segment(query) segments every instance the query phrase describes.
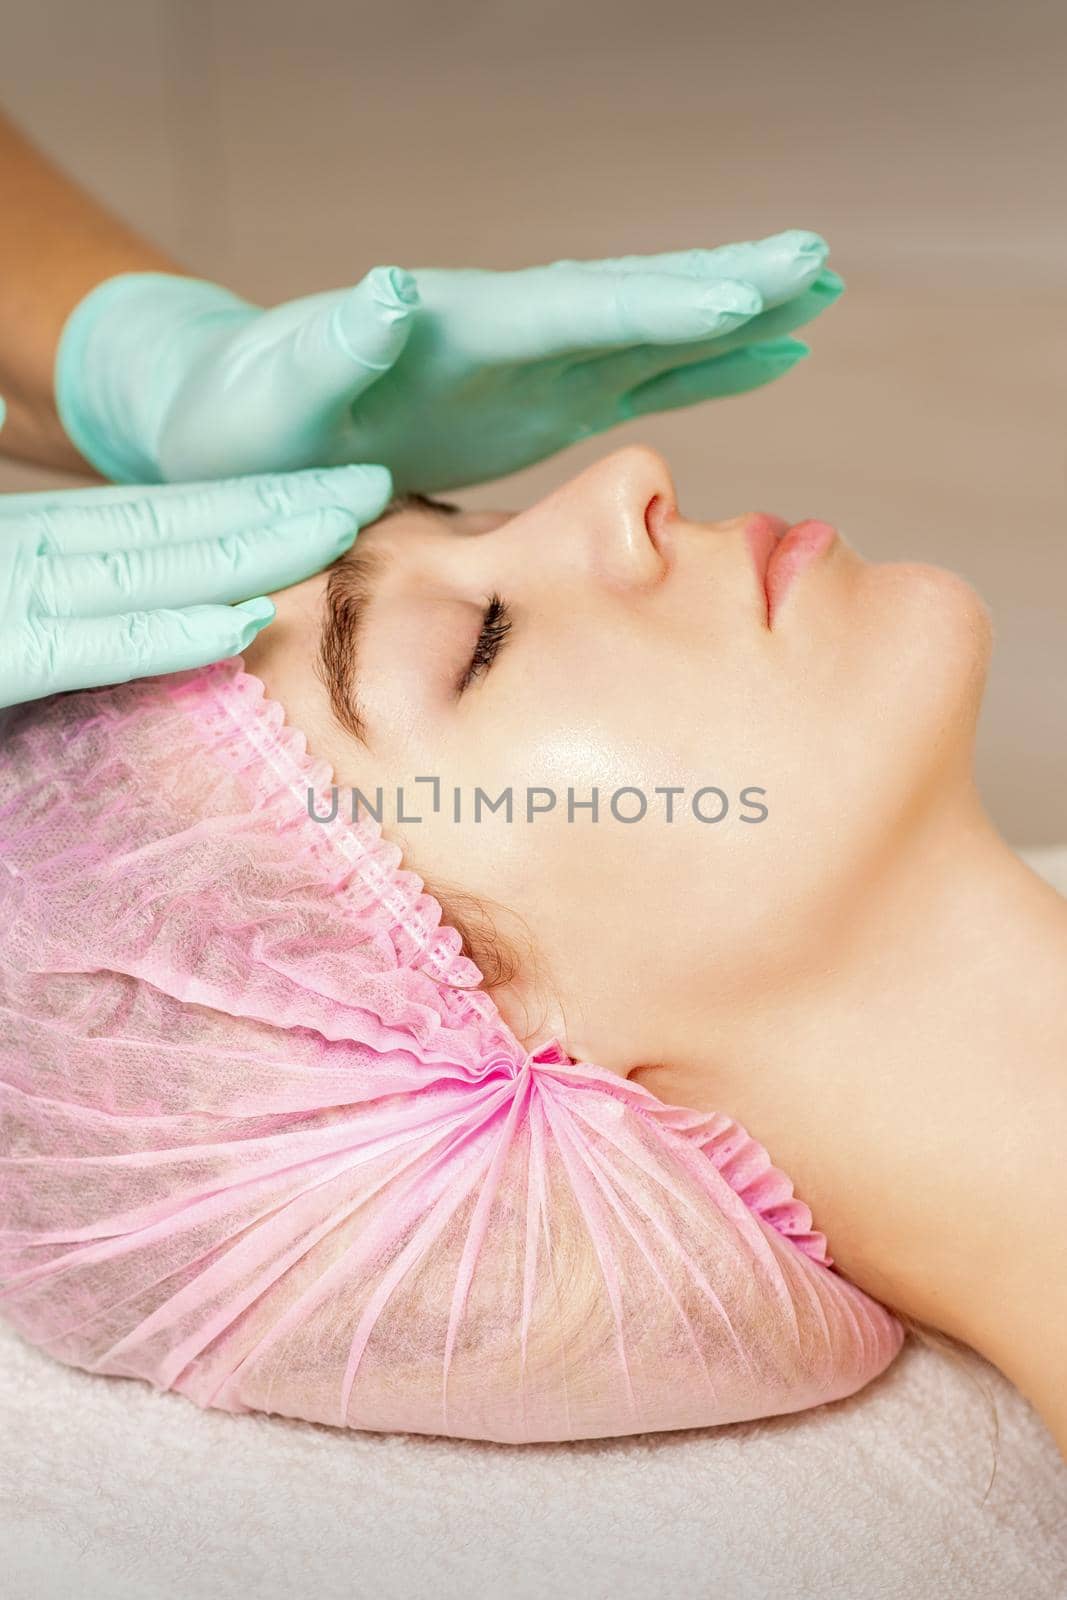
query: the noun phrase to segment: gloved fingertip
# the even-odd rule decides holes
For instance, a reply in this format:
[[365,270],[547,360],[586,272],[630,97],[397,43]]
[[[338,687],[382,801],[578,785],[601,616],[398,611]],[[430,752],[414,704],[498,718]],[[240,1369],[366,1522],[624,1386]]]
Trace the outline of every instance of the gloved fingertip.
[[315,528],[323,543],[338,554],[349,548],[359,531],[358,521],[351,511],[342,507],[329,507],[317,514]]
[[419,293],[414,275],[397,266],[382,266],[374,269],[368,274],[366,282],[375,301],[384,308],[408,315],[419,302]]
[[763,242],[767,244],[774,244],[788,253],[802,259],[824,259],[829,253],[829,245],[823,237],[810,230],[790,229],[771,236]]
[[393,496],[393,478],[389,468],[376,464],[353,463],[345,466],[326,470],[330,480],[342,490],[351,492],[361,514],[366,514],[369,508],[383,508]]
[[800,340],[788,337],[784,337],[776,340],[770,340],[749,346],[745,353],[762,364],[769,366],[778,366],[785,369],[811,354],[810,347]]
[[241,613],[252,627],[254,633],[276,616],[276,608],[273,602],[267,597],[261,596],[235,604],[231,609]]
[[837,299],[845,288],[845,281],[838,273],[828,268],[823,268],[810,286],[809,291],[829,300]]

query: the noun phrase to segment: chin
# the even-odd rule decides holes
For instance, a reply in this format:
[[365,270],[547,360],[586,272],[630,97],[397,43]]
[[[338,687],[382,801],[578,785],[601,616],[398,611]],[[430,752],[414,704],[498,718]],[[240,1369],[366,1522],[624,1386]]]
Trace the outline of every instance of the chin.
[[897,641],[897,661],[917,720],[939,744],[957,738],[970,748],[985,688],[994,635],[990,610],[976,589],[958,573],[934,565],[908,562],[887,565],[881,569],[887,589],[886,597],[894,611],[893,626]]
[[984,679],[992,647],[993,629],[991,614],[987,604],[972,584],[961,575],[948,569],[923,563],[900,563],[897,570],[903,575],[911,608],[917,616],[926,620],[931,634],[964,670],[979,670]]

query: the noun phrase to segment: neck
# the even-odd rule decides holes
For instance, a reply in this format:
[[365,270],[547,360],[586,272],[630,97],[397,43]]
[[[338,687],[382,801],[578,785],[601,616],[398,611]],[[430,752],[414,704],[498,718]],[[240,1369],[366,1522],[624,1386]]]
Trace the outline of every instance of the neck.
[[975,798],[951,816],[932,819],[888,880],[865,898],[862,924],[849,932],[848,948],[726,1040],[716,1023],[717,1059],[725,1055],[729,1109],[763,1142],[810,1206],[840,1271],[877,1298],[968,1343],[997,1365],[1044,1410],[1038,1390],[1067,1367],[1067,1252],[1061,1163],[1067,1146],[1067,902],[1006,847]]

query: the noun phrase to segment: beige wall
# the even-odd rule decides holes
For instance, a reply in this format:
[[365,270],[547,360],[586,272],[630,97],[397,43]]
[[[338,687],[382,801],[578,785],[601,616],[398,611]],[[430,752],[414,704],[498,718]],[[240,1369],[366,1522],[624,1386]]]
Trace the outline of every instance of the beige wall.
[[[1057,3],[827,3],[595,0],[374,7],[344,0],[41,0],[7,8],[0,30],[0,100],[83,180],[202,275],[217,275],[253,296],[280,297],[354,280],[375,262],[497,265],[708,244],[802,225],[825,233],[850,292],[813,331],[816,358],[770,391],[640,424],[614,436],[648,439],[671,458],[684,507],[721,517],[752,506],[829,518],[872,557],[919,556],[963,570],[992,604],[999,638],[980,736],[980,778],[990,809],[1018,844],[1067,839],[1067,534],[1063,462],[1067,437],[1067,211],[1065,194],[1067,15]],[[605,448],[594,440],[552,463],[465,496],[472,503],[516,504]],[[45,481],[0,468],[0,489]]]

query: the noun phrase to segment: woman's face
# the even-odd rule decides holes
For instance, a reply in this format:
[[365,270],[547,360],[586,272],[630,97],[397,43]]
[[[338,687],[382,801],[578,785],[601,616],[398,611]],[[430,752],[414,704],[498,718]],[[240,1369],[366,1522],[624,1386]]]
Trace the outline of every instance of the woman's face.
[[[373,802],[381,785],[383,826],[428,885],[484,899],[521,958],[516,979],[496,996],[509,1023],[527,1041],[557,1033],[574,1055],[621,1072],[665,1056],[673,1031],[713,1009],[770,1005],[846,945],[864,886],[886,871],[930,808],[956,805],[970,786],[970,754],[991,636],[985,606],[958,576],[920,563],[870,564],[822,525],[792,537],[765,581],[763,566],[788,524],[753,512],[702,523],[680,513],[667,463],[651,449],[615,451],[521,513],[451,513],[411,504],[364,530],[338,566],[275,596],[279,615],[244,655],[314,752],[332,763],[346,814],[353,785]],[[493,802],[510,789],[513,816],[485,804],[475,821],[476,790]],[[791,546],[809,552],[783,592]]]

